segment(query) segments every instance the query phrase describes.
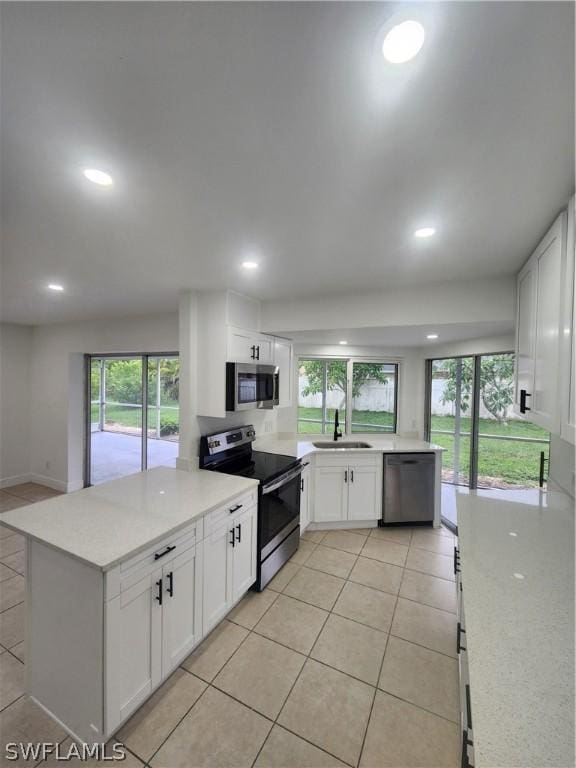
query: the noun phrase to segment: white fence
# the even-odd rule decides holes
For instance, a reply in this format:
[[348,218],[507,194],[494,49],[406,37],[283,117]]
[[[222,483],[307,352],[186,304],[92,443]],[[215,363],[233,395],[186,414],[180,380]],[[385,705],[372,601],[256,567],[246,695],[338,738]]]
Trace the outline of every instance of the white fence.
[[[436,416],[445,415],[455,416],[455,402],[444,403],[442,397],[445,389],[448,383],[447,379],[432,379],[431,413]],[[494,417],[485,407],[480,399],[479,410],[479,418],[494,419]],[[511,419],[516,417],[512,405],[506,409],[505,419]],[[471,404],[471,396],[470,399],[470,405],[467,411],[462,415],[470,416]]]
[[[385,385],[375,381],[366,382],[362,387],[359,395],[354,398],[353,406],[355,410],[366,411],[394,411],[394,381],[389,379]],[[306,375],[301,375],[299,379],[299,406],[307,408],[322,408],[322,394],[318,393],[311,395],[303,396],[302,392],[306,387],[308,382]],[[345,395],[339,390],[329,390],[326,395],[326,402],[327,408],[343,408],[345,404]]]

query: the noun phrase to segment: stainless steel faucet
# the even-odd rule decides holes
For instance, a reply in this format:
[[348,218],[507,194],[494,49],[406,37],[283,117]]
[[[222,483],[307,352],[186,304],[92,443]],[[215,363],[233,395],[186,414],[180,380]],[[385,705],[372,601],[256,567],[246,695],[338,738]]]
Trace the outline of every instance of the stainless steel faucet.
[[337,442],[338,438],[342,438],[342,432],[338,430],[339,426],[339,414],[338,409],[335,410],[334,431],[334,441]]

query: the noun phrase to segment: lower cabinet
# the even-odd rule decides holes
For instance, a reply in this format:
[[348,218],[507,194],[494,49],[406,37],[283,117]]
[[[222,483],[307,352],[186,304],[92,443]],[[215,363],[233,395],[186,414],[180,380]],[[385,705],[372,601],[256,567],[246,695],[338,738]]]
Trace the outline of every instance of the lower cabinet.
[[224,617],[231,607],[254,582],[256,578],[257,507],[253,506],[221,524],[204,542],[204,583],[203,598],[204,634],[208,632]]
[[308,463],[302,471],[301,480],[301,489],[300,512],[300,532],[303,533],[306,529],[310,521],[310,487],[311,471]]
[[313,518],[314,522],[367,521],[380,519],[381,514],[382,492],[382,454],[366,454],[355,457],[352,463],[349,458],[333,456],[316,456],[314,475]]

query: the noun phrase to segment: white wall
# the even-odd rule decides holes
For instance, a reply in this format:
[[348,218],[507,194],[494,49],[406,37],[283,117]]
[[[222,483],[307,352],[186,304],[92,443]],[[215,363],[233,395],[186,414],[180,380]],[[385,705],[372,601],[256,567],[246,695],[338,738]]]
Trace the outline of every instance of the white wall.
[[30,469],[30,436],[29,432],[30,386],[31,382],[30,369],[32,342],[32,329],[27,326],[0,323],[0,487],[16,484],[27,480]]
[[419,348],[419,352],[424,359],[436,359],[444,357],[453,357],[480,354],[487,354],[503,352],[513,352],[515,347],[515,340],[513,334],[508,334],[501,336],[494,336],[476,339],[453,342],[445,344],[432,343],[428,346]]
[[551,435],[550,448],[550,455],[549,478],[551,488],[558,487],[574,498],[575,494],[575,446],[568,443],[556,435]]
[[162,352],[179,351],[178,314],[171,314],[70,324],[58,324],[32,328],[31,370],[31,388],[29,401],[30,425],[30,471],[35,480],[63,490],[73,490],[82,487],[83,439],[84,430],[83,415],[83,355],[116,352]]
[[264,301],[262,308],[262,329],[268,332],[281,332],[349,328],[411,326],[416,325],[484,322],[488,321],[508,323],[513,328],[515,316],[515,277],[500,277],[491,279],[436,284],[360,294],[353,294],[287,301]]

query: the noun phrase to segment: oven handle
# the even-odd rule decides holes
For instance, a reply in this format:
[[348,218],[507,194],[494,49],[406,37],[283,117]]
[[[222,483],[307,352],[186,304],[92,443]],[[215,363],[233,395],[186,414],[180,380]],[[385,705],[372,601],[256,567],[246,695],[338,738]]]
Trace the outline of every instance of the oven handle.
[[265,485],[262,488],[262,494],[264,495],[268,494],[277,489],[283,486],[292,480],[298,477],[302,472],[302,467],[300,464],[296,469],[289,472],[282,476],[271,484]]

